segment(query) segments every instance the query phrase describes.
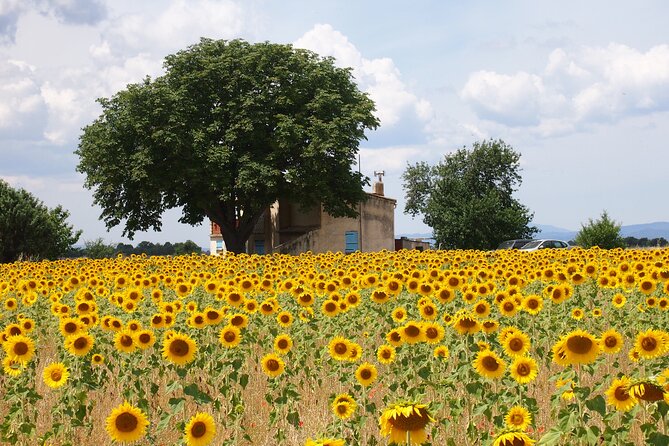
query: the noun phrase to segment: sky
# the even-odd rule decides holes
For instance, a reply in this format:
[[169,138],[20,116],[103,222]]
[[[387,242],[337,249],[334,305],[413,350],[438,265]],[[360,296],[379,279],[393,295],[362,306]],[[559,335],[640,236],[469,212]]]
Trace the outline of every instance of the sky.
[[[26,189],[52,208],[60,204],[70,212],[69,224],[83,231],[81,242],[102,238],[107,243],[127,242],[120,226],[107,230],[80,173],[75,172],[79,160],[75,154],[82,128],[94,121],[102,111],[95,99],[110,96],[143,78],[161,76],[163,57],[197,43],[201,37],[287,43],[335,58],[339,66],[352,68],[358,86],[374,100],[381,126],[360,143],[361,172],[369,177],[383,169],[386,196],[396,198],[395,233],[430,233],[423,220],[405,215],[401,176],[407,165],[422,161],[435,165],[447,154],[487,138],[502,139],[521,155],[522,183],[514,196],[534,213],[533,223],[575,230],[606,210],[611,218],[625,225],[669,220],[669,208],[664,201],[669,184],[669,26],[669,3],[663,0],[617,1],[473,1],[439,0],[403,1],[137,0],[0,0],[0,177],[13,186]],[[162,232],[137,233],[131,243],[193,240],[204,247],[208,246],[209,225],[191,227],[178,223],[179,209],[164,213]]]

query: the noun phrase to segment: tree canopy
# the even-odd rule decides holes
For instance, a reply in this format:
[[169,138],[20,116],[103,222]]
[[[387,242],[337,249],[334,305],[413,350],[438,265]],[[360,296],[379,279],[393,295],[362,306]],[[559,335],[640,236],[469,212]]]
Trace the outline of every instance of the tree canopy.
[[23,189],[13,189],[6,181],[0,180],[0,262],[11,262],[22,258],[33,259],[55,259],[66,254],[71,247],[78,241],[81,231],[74,231],[72,226],[68,225],[66,221],[70,214],[60,206],[50,210],[39,200],[31,194]]
[[103,113],[83,130],[77,151],[80,161],[77,169],[86,175],[86,187],[94,190],[94,201],[103,208],[101,216],[108,228],[124,223],[124,235],[131,237],[138,230],[160,229],[162,213],[168,208],[182,207],[181,223],[197,224],[208,218],[219,225],[228,250],[241,253],[255,225],[265,209],[279,198],[286,198],[305,207],[321,204],[334,217],[357,215],[356,205],[366,198],[363,188],[370,180],[351,169],[366,129],[375,129],[379,123],[373,114],[374,104],[354,83],[350,69],[336,68],[332,58],[322,58],[312,52],[280,44],[202,39],[200,43],[165,58],[163,76],[130,85],[110,98],[99,99]]
[[620,233],[621,224],[617,223],[611,219],[606,211],[603,211],[599,219],[595,220],[589,219],[588,224],[582,224],[580,230],[574,239],[576,244],[585,248],[596,246],[607,249],[619,248],[623,248],[627,245]]
[[422,215],[425,223],[433,229],[437,247],[445,248],[492,249],[507,239],[530,238],[538,229],[529,226],[533,216],[529,209],[512,197],[522,181],[519,172],[519,154],[501,140],[487,140],[474,143],[471,150],[463,148],[446,155],[443,161],[433,166],[424,162],[408,165],[402,177],[406,195],[405,213],[415,216]]

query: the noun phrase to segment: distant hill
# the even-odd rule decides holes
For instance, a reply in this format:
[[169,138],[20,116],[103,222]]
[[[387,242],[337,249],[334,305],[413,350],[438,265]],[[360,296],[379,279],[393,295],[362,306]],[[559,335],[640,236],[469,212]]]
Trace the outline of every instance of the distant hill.
[[[663,237],[669,241],[669,222],[655,222],[643,224],[625,225],[621,227],[621,235],[624,237],[646,238],[651,239]],[[578,232],[578,230],[571,230],[551,225],[547,225],[535,223],[534,225],[540,230],[533,238],[557,239],[568,241],[573,240]],[[429,238],[433,235],[430,233],[416,233],[412,234],[398,234],[397,237],[404,236],[410,238]]]
[[[669,222],[655,222],[646,224],[624,225],[621,228],[621,235],[624,237],[646,238],[650,239],[663,237],[669,241]],[[534,224],[541,231],[534,238],[552,238],[564,240],[573,240],[578,232],[578,231],[561,228],[549,225]]]

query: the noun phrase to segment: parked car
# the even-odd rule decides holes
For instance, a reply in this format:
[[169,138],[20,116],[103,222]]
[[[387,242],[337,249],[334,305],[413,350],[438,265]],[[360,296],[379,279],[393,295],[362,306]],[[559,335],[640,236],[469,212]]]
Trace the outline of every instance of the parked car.
[[557,249],[567,249],[572,247],[566,242],[561,240],[547,239],[540,239],[538,240],[533,240],[529,242],[520,248],[521,251],[536,251],[542,249],[550,249],[548,248]]
[[501,243],[497,248],[497,250],[508,249],[518,249],[522,247],[533,240],[534,239],[516,239],[512,240],[508,240]]

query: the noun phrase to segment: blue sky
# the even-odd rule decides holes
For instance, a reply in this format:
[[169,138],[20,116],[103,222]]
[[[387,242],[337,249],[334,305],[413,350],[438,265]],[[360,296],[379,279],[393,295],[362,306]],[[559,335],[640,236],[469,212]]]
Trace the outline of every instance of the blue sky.
[[[669,129],[669,3],[662,1],[563,1],[559,2],[499,1],[355,1],[109,0],[0,0],[0,177],[16,187],[26,188],[51,207],[61,204],[71,212],[70,223],[84,231],[82,241],[101,237],[112,244],[124,240],[118,227],[107,232],[78,172],[75,151],[81,129],[101,113],[94,99],[109,96],[148,75],[160,76],[163,57],[197,42],[202,37],[290,43],[336,58],[340,65],[352,67],[359,86],[374,99],[382,126],[361,143],[362,172],[371,177],[374,170],[385,170],[386,195],[397,198],[396,233],[430,232],[420,220],[403,215],[404,197],[400,177],[408,162],[438,162],[445,154],[484,138],[501,138],[521,153],[523,183],[515,196],[533,211],[535,223],[575,229],[606,209],[611,217],[625,225],[669,220],[669,208],[663,203],[669,183],[667,177]],[[191,227],[177,223],[179,211],[165,213],[162,233],[138,233],[132,243],[193,240],[206,247],[208,226]]]

